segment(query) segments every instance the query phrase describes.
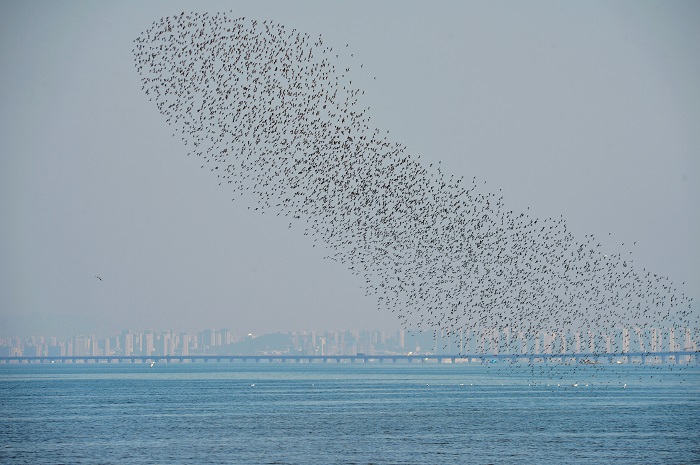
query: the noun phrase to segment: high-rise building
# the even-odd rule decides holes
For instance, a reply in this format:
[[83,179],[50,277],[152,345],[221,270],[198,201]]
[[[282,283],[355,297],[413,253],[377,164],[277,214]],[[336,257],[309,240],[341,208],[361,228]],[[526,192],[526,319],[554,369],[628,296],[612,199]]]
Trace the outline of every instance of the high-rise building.
[[684,328],[684,341],[682,349],[687,351],[690,350],[695,350],[695,348],[692,342],[692,340],[690,328],[685,327],[687,328]]
[[628,337],[629,339],[628,352],[642,352],[646,351],[643,330],[637,326],[628,329]]
[[232,332],[228,329],[224,328],[220,330],[220,340],[218,345],[228,345],[232,343],[233,341]]
[[100,355],[99,351],[99,347],[97,339],[98,338],[94,335],[90,335],[90,352],[92,356],[96,356]]
[[588,353],[596,353],[596,337],[595,333],[591,331],[587,331],[586,338],[586,348]]
[[162,355],[172,355],[171,338],[171,336],[170,331],[166,330],[161,333],[161,341],[162,345],[161,350]]
[[133,335],[131,330],[122,330],[121,343],[122,354],[126,356],[133,355]]
[[155,343],[154,342],[154,335],[152,331],[145,331],[142,338],[143,342],[143,355],[150,356],[154,354]]
[[674,351],[676,346],[675,333],[674,328],[663,328],[659,330],[657,342],[658,342],[658,351]]
[[213,329],[206,329],[201,332],[202,336],[202,344],[206,347],[211,347],[209,348],[215,347],[219,345],[217,339],[221,340],[220,339],[220,333],[219,333]]
[[185,333],[181,335],[181,355],[185,356],[189,355],[190,336]]
[[396,344],[400,349],[404,349],[405,347],[405,329],[401,329],[396,332]]
[[86,336],[80,335],[76,335],[73,339],[73,351],[72,356],[86,356],[90,355],[90,338]]
[[609,346],[606,351],[608,353],[619,353],[623,351],[625,346],[625,333],[624,328],[620,327],[611,329],[609,333],[606,335],[609,341]]

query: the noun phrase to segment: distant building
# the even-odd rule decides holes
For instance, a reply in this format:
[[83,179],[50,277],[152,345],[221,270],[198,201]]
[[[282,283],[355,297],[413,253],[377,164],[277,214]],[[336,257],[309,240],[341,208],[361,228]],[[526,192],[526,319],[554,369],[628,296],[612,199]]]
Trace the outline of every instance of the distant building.
[[121,341],[122,355],[128,356],[133,355],[133,333],[129,330],[122,331]]

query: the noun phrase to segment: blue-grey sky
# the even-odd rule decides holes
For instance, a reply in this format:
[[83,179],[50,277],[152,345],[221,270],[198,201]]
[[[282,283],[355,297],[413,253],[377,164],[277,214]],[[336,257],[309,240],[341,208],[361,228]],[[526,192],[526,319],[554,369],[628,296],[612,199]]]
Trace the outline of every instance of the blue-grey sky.
[[4,1],[0,9],[0,336],[88,332],[112,334],[123,328],[191,330],[224,326],[237,333],[300,329],[398,329],[394,315],[378,311],[375,299],[364,295],[363,282],[338,263],[321,258],[326,254],[298,229],[287,230],[286,222],[252,212],[217,183],[171,132],[154,105],[144,97],[132,54],[133,40],[155,20],[183,11],[230,11],[229,15],[271,20],[349,48],[363,67],[358,79],[373,123],[427,163],[441,161],[446,172],[486,182],[486,189],[503,194],[506,206],[544,218],[563,216],[576,237],[594,232],[611,253],[633,250],[636,265],[669,277],[691,296],[700,298],[700,208],[700,130],[700,6],[695,2],[441,2],[197,2],[102,3]]

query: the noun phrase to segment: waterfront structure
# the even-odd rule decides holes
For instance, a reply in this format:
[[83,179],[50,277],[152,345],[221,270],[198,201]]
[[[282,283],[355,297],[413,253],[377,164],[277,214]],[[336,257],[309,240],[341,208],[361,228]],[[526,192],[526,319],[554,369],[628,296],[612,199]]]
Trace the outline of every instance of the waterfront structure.
[[0,356],[0,363],[122,363],[150,363],[152,368],[154,363],[239,362],[271,363],[280,362],[309,363],[376,362],[383,363],[387,361],[393,363],[401,362],[470,363],[491,364],[496,363],[559,364],[570,365],[583,364],[587,365],[631,363],[645,364],[650,363],[659,364],[689,364],[700,365],[700,351],[684,351],[649,353],[636,352],[611,354],[577,353],[508,354],[395,354],[387,355],[367,354],[345,355],[300,355],[278,354],[254,355],[201,355],[185,356],[181,355],[129,356],[66,356],[60,357],[38,356]]

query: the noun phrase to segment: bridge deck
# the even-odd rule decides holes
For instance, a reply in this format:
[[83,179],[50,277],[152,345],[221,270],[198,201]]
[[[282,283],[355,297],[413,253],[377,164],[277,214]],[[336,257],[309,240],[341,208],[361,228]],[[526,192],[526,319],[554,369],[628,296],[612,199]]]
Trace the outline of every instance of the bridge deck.
[[542,354],[439,354],[341,355],[291,355],[287,354],[245,355],[131,355],[59,356],[8,356],[0,357],[0,363],[110,363],[191,362],[272,362],[287,362],[304,363],[319,362],[323,363],[332,362],[381,362],[425,362],[432,361],[440,363],[447,362],[475,362],[480,363],[529,361],[527,362],[590,363],[615,363],[623,360],[628,363],[635,359],[644,364],[650,361],[666,363],[672,360],[674,363],[691,362],[700,363],[700,351],[676,351],[674,352],[634,352],[602,354],[588,353]]

